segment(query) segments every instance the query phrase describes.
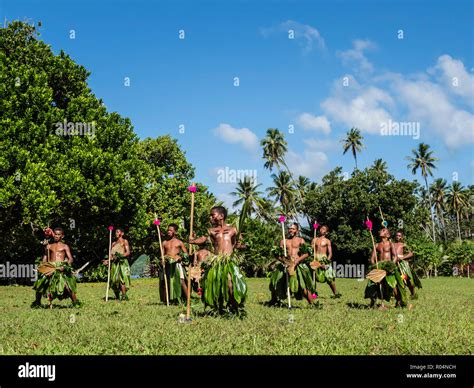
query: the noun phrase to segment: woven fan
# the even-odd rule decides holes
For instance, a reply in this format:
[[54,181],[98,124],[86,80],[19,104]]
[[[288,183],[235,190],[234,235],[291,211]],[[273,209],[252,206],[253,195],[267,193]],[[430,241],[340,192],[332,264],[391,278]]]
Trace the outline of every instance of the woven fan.
[[375,283],[380,283],[386,275],[387,274],[385,270],[379,269],[373,269],[373,270],[369,272],[365,277]]
[[48,262],[44,263],[41,263],[38,267],[38,271],[46,276],[50,276],[54,271],[55,273],[56,268],[52,263]]

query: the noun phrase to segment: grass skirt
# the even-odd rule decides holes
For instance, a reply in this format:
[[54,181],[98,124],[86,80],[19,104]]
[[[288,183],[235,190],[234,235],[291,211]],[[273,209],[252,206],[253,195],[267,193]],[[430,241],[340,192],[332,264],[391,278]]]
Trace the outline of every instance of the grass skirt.
[[116,295],[118,293],[120,292],[121,283],[125,285],[127,291],[130,287],[131,280],[130,279],[130,266],[126,257],[116,253],[116,258],[111,263],[110,286]]
[[385,300],[388,303],[394,294],[396,288],[397,290],[401,306],[404,307],[407,305],[407,295],[406,290],[407,288],[403,280],[399,269],[396,264],[390,261],[378,262],[378,268],[374,265],[369,268],[369,271],[376,268],[384,270],[388,273],[387,274],[380,283],[375,283],[369,280],[365,289],[365,298]]
[[[57,268],[52,274],[48,276],[41,274],[34,284],[32,288],[43,296],[47,296],[49,300],[59,299],[60,300],[70,297],[71,293],[76,293],[77,291],[76,277],[72,273],[72,267],[65,261],[49,262]],[[60,267],[64,267],[64,271],[59,270]]]
[[[237,310],[243,309],[247,294],[247,285],[244,276],[239,268],[239,259],[236,254],[230,255],[220,254],[211,256],[202,265],[205,271],[201,281],[202,293],[202,299],[205,305],[217,312],[222,313],[229,309],[232,312],[237,312]],[[228,285],[229,278],[232,280],[233,302],[230,294]]]
[[[315,291],[311,277],[311,273],[310,269],[306,263],[300,263],[296,266],[294,275],[289,276],[289,282],[290,292],[296,299],[300,300],[304,298],[303,290],[305,289],[312,293],[316,292]],[[276,295],[278,299],[283,300],[287,298],[287,279],[285,266],[281,263],[279,263],[271,275],[269,287],[270,291]]]

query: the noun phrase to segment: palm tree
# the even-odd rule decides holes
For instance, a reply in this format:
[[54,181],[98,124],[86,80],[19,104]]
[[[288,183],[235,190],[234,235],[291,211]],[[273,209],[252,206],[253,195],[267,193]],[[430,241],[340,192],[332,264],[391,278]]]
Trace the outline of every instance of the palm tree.
[[470,207],[469,203],[468,192],[461,184],[459,181],[454,181],[448,188],[447,196],[447,200],[450,207],[456,215],[458,234],[459,241],[461,240],[460,217],[463,212]]
[[264,167],[271,171],[275,165],[278,169],[280,165],[284,165],[284,156],[287,151],[287,143],[282,133],[277,129],[273,129],[271,128],[267,130],[267,134],[265,138],[261,140],[261,145],[263,148],[263,157],[266,161]]
[[387,163],[381,159],[377,159],[374,161],[373,168],[378,174],[383,175],[387,173]]
[[[290,170],[285,161],[284,157],[287,151],[287,143],[282,133],[277,129],[270,128],[267,131],[266,137],[260,141],[263,148],[263,157],[266,161],[264,167],[271,171],[275,165],[281,174],[282,171],[281,166],[285,167],[293,186],[297,185]],[[293,208],[294,214],[298,222],[298,213],[294,201],[294,197],[293,195],[292,202],[288,205]],[[304,202],[298,190],[296,193],[298,196],[301,204]]]
[[255,184],[253,178],[247,177],[239,181],[235,192],[231,192],[230,194],[239,198],[233,203],[233,208],[244,204],[243,203],[247,201],[247,206],[246,208],[247,214],[245,215],[250,217],[253,213],[259,213],[258,209],[260,200],[261,200],[260,196],[262,193],[257,189],[262,184]]
[[445,242],[447,241],[446,223],[445,220],[444,215],[446,211],[446,204],[447,184],[446,179],[439,178],[434,181],[430,187],[430,193],[433,200],[435,210],[443,228],[443,231]]
[[285,213],[286,214],[291,215],[292,209],[292,205],[294,202],[294,198],[296,191],[292,184],[290,175],[285,171],[281,171],[277,174],[272,174],[271,176],[275,185],[266,189],[270,197],[274,197],[276,202],[277,201],[280,203]]
[[363,137],[361,134],[359,129],[355,128],[350,128],[352,129],[346,133],[346,138],[342,140],[343,144],[343,155],[350,149],[351,149],[355,162],[355,167],[357,170],[357,152],[360,152],[363,147],[362,141]]
[[433,241],[436,242],[435,228],[434,221],[434,215],[432,205],[431,197],[429,193],[429,189],[427,179],[427,175],[433,176],[432,169],[436,168],[434,162],[439,159],[432,157],[432,151],[429,151],[430,146],[424,143],[420,143],[417,149],[412,149],[412,156],[405,158],[410,161],[408,168],[411,168],[412,174],[415,175],[420,168],[421,174],[424,179],[429,201],[430,210],[432,226]]

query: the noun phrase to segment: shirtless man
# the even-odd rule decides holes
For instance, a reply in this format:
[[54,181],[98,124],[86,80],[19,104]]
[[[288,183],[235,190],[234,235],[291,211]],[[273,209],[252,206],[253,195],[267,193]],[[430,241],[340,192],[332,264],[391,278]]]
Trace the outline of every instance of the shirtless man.
[[[115,235],[117,240],[112,243],[111,256],[111,287],[113,290],[117,300],[128,300],[127,291],[130,286],[130,267],[127,259],[130,255],[130,246],[128,240],[124,239],[124,231],[121,227],[115,229]],[[108,266],[108,260],[104,260],[103,264]],[[120,291],[122,295],[120,299]]]
[[[393,243],[390,240],[390,233],[388,228],[382,228],[379,233],[379,236],[381,240],[380,242],[376,244],[375,250],[372,251],[371,264],[376,265],[376,257],[378,257],[378,262],[389,261],[395,261],[396,254]],[[399,297],[397,287],[394,287],[393,292],[398,305],[399,303]],[[375,306],[375,299],[371,299],[371,307]],[[382,308],[386,308],[385,307],[382,302]],[[386,281],[385,279],[382,281]]]
[[335,282],[335,276],[331,266],[332,258],[332,248],[331,241],[326,237],[329,232],[329,226],[324,225],[319,229],[320,237],[313,238],[312,245],[316,255],[316,259],[323,265],[315,271],[324,271],[324,276],[325,282],[327,282],[331,289],[335,298],[341,297],[341,293],[337,293]]
[[[239,249],[244,249],[245,247],[238,239],[236,227],[226,224],[227,210],[221,206],[216,206],[211,209],[210,216],[210,221],[213,227],[207,230],[214,250],[214,255],[231,257],[234,252],[234,248]],[[236,276],[239,282],[239,287],[235,287],[239,290],[239,298],[243,302],[245,300],[247,288],[243,276],[240,272],[236,262],[231,262],[237,272]],[[234,287],[231,274],[227,272],[227,283],[229,294],[229,304],[232,308],[236,309],[240,303],[236,301],[234,293]],[[189,240],[190,244],[203,245],[208,239],[207,235]],[[203,284],[203,298],[206,299],[206,284]],[[215,303],[214,307],[221,309],[224,306],[217,306]],[[219,263],[210,265],[220,265]],[[203,281],[206,283],[206,279]]]
[[403,232],[399,231],[395,235],[396,242],[393,244],[394,246],[396,261],[400,263],[399,266],[408,266],[408,271],[404,271],[406,272],[410,271],[414,280],[412,282],[410,278],[407,279],[407,284],[411,294],[411,299],[416,299],[415,286],[421,288],[421,284],[419,280],[413,270],[409,268],[409,264],[407,262],[403,263],[402,262],[409,259],[413,257],[413,252],[409,250],[406,254],[404,253],[406,246],[403,240],[404,239]]
[[[187,295],[187,285],[185,279],[185,275],[183,266],[181,262],[182,260],[181,253],[188,254],[187,249],[182,241],[175,237],[178,230],[178,225],[174,224],[170,224],[167,230],[167,239],[163,243],[163,248],[165,257],[167,257],[175,261],[176,261],[176,270],[178,270],[181,287],[183,294],[181,295]],[[168,284],[169,292],[171,291],[171,287],[169,286],[171,282],[168,275]],[[161,292],[164,297],[164,287],[161,287]],[[169,261],[166,266],[169,267]],[[166,299],[162,297],[162,301]],[[167,269],[167,273],[169,272]]]
[[[48,262],[56,264],[58,270],[64,273],[65,267],[60,264],[65,263],[72,265],[73,259],[69,246],[61,241],[64,236],[64,232],[62,228],[56,227],[54,231],[49,228],[45,229],[45,235],[49,237],[53,236],[54,243],[47,243],[45,251],[42,260],[43,264]],[[35,283],[33,287],[36,291],[36,300],[33,302],[32,307],[37,307],[41,306],[41,297],[47,295],[50,303],[50,308],[55,295],[52,295],[49,288],[48,281],[53,275],[46,276],[42,275]],[[53,290],[53,293],[59,292],[62,297],[63,291],[69,295],[74,305],[78,305],[81,303],[77,300],[76,291],[76,280],[73,275],[61,274],[65,279],[65,283],[64,290]]]
[[[299,264],[309,257],[309,253],[304,253],[300,255],[300,248],[306,243],[304,239],[297,236],[299,229],[299,225],[296,223],[292,223],[288,229],[288,237],[286,240],[286,247],[287,255],[286,260],[290,260],[292,262],[286,270],[289,272],[290,276],[297,276],[290,273],[294,271],[298,271],[298,266],[300,265],[305,266],[305,264]],[[310,284],[300,284],[298,278],[298,290],[289,288],[294,293],[302,293],[302,294],[311,306],[313,303],[313,296],[309,289]],[[271,300],[267,304],[271,306],[272,305],[278,304],[278,299],[282,299],[283,295],[278,295],[278,290],[279,286],[276,284],[272,286],[270,282]],[[280,278],[279,282],[284,281],[285,283],[285,288],[288,287],[286,277],[287,276]],[[309,273],[309,268],[305,268],[308,273],[308,282],[311,283],[311,279]],[[285,248],[283,238],[280,242],[280,247]],[[287,265],[285,258],[281,257],[280,261]],[[274,270],[279,272],[279,266]]]

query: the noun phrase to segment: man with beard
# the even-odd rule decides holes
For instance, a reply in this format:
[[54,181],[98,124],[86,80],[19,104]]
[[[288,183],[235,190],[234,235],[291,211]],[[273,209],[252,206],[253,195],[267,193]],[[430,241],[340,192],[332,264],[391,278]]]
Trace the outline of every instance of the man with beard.
[[418,277],[416,273],[410,266],[408,260],[413,257],[413,252],[409,250],[406,254],[404,253],[406,246],[404,242],[404,236],[402,231],[398,231],[395,236],[396,242],[393,244],[396,256],[396,261],[397,261],[403,276],[410,291],[412,299],[417,299],[417,295],[415,291],[415,287],[422,288],[421,282]]

